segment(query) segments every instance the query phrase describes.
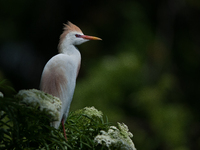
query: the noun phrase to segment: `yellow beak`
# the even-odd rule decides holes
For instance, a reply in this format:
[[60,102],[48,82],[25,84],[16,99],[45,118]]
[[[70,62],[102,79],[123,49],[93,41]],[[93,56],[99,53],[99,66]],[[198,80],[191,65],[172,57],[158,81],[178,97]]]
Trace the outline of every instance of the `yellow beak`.
[[82,35],[81,34],[81,38],[89,40],[102,40],[102,39],[94,36]]

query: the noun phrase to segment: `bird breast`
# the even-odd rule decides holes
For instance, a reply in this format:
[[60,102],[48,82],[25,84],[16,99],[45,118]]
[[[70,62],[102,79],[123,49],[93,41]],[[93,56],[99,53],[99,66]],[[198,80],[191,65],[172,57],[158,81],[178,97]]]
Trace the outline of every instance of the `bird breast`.
[[62,102],[64,98],[66,101],[66,97],[72,99],[76,82],[77,73],[78,67],[79,69],[80,61],[78,64],[78,61],[71,57],[67,55],[63,54],[58,54],[50,59],[46,65],[43,72],[41,82],[41,90],[54,96],[59,97]]

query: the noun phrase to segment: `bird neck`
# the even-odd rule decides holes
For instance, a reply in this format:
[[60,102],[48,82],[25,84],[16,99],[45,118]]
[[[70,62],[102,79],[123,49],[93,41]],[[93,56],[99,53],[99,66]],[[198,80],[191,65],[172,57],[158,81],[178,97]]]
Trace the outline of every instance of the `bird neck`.
[[60,50],[59,48],[59,53],[61,53],[71,56],[75,56],[80,57],[80,52],[79,51],[74,45],[70,44],[71,45],[61,45]]

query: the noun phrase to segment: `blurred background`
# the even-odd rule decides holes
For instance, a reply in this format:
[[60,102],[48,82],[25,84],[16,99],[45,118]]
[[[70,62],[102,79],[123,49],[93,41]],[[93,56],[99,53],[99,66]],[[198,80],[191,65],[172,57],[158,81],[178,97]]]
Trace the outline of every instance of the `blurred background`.
[[78,47],[82,55],[82,63],[73,101],[72,100],[71,111],[82,108],[86,106],[93,106],[100,110],[108,117],[110,122],[123,122],[128,125],[130,130],[134,135],[133,140],[138,150],[189,150],[200,149],[200,111],[199,107],[200,99],[200,0],[126,0],[122,1],[106,0],[97,1],[85,0],[20,0],[16,1],[8,0],[4,1],[0,0],[0,80],[4,79],[8,79],[16,90],[34,88],[38,89],[43,68],[47,61],[53,56],[57,54],[57,47],[63,26],[68,20],[80,27],[85,34],[97,36],[103,39],[103,41],[91,41],[79,46]]

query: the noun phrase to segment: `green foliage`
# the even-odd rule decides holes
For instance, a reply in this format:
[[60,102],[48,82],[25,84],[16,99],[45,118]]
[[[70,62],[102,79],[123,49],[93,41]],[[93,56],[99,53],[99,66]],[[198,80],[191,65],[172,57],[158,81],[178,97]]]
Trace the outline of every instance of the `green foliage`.
[[[52,121],[52,117],[56,118],[55,117],[57,109],[52,110],[52,101],[55,106],[55,102],[59,105],[61,106],[59,99],[43,92],[35,89],[29,90],[21,90],[16,96],[4,97],[0,97],[0,149],[30,149],[28,150],[43,149],[47,150],[54,149],[83,149],[108,150],[120,149],[124,147],[128,147],[128,149],[132,150],[134,149],[134,145],[131,139],[132,135],[128,130],[128,127],[124,124],[119,124],[118,122],[119,130],[115,127],[110,125],[107,118],[103,118],[103,113],[99,111],[93,107],[86,107],[83,109],[78,110],[69,114],[67,121],[65,125],[68,142],[64,137],[63,131],[62,127],[56,129],[50,126],[50,122]],[[99,136],[101,141],[110,140],[109,134],[104,140],[104,135],[101,135],[102,132],[106,133],[108,131],[113,131],[113,134],[118,135],[111,140],[113,141],[112,145],[105,144],[101,142],[95,141],[95,137]],[[116,129],[116,133],[112,129]]]
[[[55,128],[49,126],[50,122],[47,112],[41,110],[37,107],[28,106],[20,103],[19,99],[13,98],[0,98],[0,108],[1,112],[0,117],[0,149],[50,149],[85,149],[106,150],[109,148],[105,145],[99,144],[94,141],[95,137],[100,134],[100,131],[108,131],[110,125],[107,118],[103,119],[103,116],[88,115],[85,109],[80,110],[70,113],[65,125],[68,141],[66,141],[63,135],[63,131],[61,126],[57,131]],[[124,145],[112,145],[112,147],[109,147],[110,150],[119,148]]]
[[110,124],[107,119],[108,118],[104,119],[102,117],[92,116],[90,116],[84,113],[84,109],[80,110],[70,113],[66,123],[65,125],[66,131],[67,136],[69,145],[74,149],[107,149],[106,147],[102,146],[97,146],[97,145],[94,141],[94,137],[98,135],[99,134],[101,130],[108,130]]
[[48,150],[53,149],[65,149],[68,145],[62,133],[49,125],[50,123],[50,119],[45,110],[41,111],[38,105],[34,107],[30,105],[25,104],[20,98],[15,96],[15,91],[12,87],[7,85],[9,83],[4,80],[0,82],[1,89],[3,89],[4,93],[8,93],[8,97],[0,97],[0,149],[10,150],[11,149],[27,149],[31,150],[40,149],[44,149]]
[[58,148],[63,149],[68,146],[62,134],[57,130],[49,126],[49,119],[46,113],[40,111],[36,108],[30,107],[20,104],[19,100],[15,98],[0,98],[0,109],[1,113],[0,117],[0,148],[5,149],[43,149],[41,148],[48,149],[54,149]]

